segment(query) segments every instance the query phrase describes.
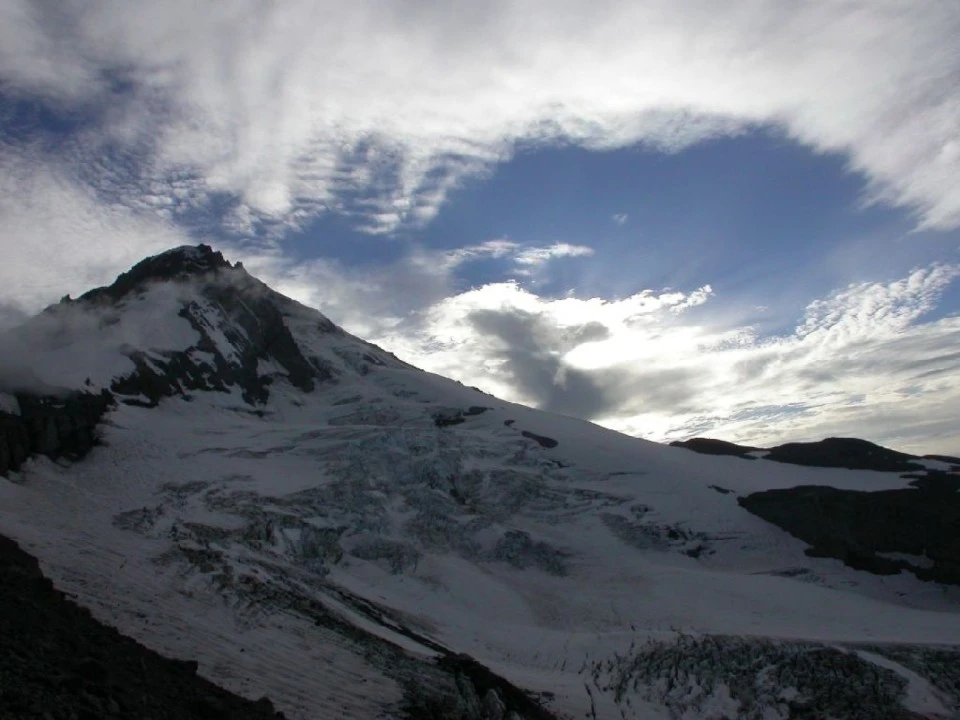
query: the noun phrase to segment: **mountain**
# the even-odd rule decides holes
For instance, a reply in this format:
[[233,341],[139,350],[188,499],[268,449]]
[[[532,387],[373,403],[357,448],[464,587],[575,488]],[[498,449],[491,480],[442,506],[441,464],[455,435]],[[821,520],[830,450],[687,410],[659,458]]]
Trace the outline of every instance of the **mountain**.
[[[897,472],[917,471],[925,473],[931,469],[948,467],[951,472],[960,470],[960,458],[941,455],[918,456],[900,452],[857,438],[837,438],[833,437],[815,442],[796,442],[783,444],[772,448],[762,448],[740,445],[721,440],[708,438],[697,438],[669,443],[673,446],[686,448],[703,454],[736,456],[747,459],[761,458],[778,462],[815,467],[826,467]],[[938,461],[933,467],[925,461]]]
[[[340,329],[321,314],[277,293],[204,245],[176,249],[145,260],[104,288],[61,302],[0,338],[0,444],[7,480],[0,480],[0,531],[34,556],[53,585],[102,621],[161,655],[195,663],[199,676],[251,701],[266,696],[288,718],[454,718],[461,720],[560,718],[861,718],[865,720],[955,717],[960,709],[960,588],[952,582],[950,514],[958,501],[949,459],[922,459],[911,473],[803,465],[702,454],[625,436],[592,424],[512,404],[411,366]],[[925,525],[934,528],[920,544],[895,528]],[[874,496],[888,497],[889,512],[870,523]],[[944,516],[927,517],[931,493]],[[207,717],[233,716],[220,704]],[[897,509],[914,502],[913,516]],[[844,542],[836,538],[851,517]]]
[[807,555],[836,558],[853,568],[883,575],[895,575],[907,570],[922,579],[953,585],[960,584],[960,459],[949,456],[917,456],[895,451],[858,438],[828,438],[818,442],[789,443],[767,449],[753,448],[706,438],[671,443],[703,454],[730,455],[750,460],[760,459],[795,465],[904,473],[900,477],[911,482],[904,488],[875,491],[840,489],[829,486],[801,486],[756,492],[739,500],[741,506],[808,543]]

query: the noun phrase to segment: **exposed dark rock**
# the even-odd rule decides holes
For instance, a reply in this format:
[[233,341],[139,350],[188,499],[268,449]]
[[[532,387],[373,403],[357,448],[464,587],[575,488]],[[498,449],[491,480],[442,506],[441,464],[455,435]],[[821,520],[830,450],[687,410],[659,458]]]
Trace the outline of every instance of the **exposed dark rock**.
[[[119,299],[127,295],[144,289],[149,283],[183,279],[191,275],[201,275],[232,267],[220,252],[214,251],[209,245],[201,244],[197,246],[182,246],[143,260],[121,275],[109,286],[93,289],[82,295],[78,300],[99,303],[108,303]],[[243,267],[238,264],[238,270]],[[66,301],[70,303],[68,295]]]
[[917,488],[935,493],[952,494],[960,491],[960,475],[942,472],[931,471],[925,474],[905,474],[900,477],[913,480],[908,484]]
[[952,456],[931,454],[921,456],[925,459],[935,460],[956,466],[960,470],[960,458]]
[[[818,442],[788,443],[767,449],[764,459],[795,465],[898,472],[922,471],[926,468],[916,461],[922,458],[912,455],[892,450],[865,440],[854,438],[827,438]],[[741,445],[721,440],[708,438],[695,438],[688,440],[670,442],[671,446],[682,447],[704,454],[733,456],[751,460],[756,459],[748,453],[766,450],[763,448]],[[944,456],[927,455],[923,458],[949,463],[956,462],[960,468],[960,459]]]
[[746,453],[762,450],[761,448],[740,445],[722,440],[709,438],[693,438],[685,441],[675,441],[670,443],[671,446],[682,447],[702,454],[732,456],[740,457],[746,459],[755,459]]
[[93,619],[89,612],[66,598],[42,575],[37,561],[8,539],[0,535],[0,718],[15,720],[83,718],[138,720],[156,719],[177,720],[209,719],[264,720],[281,718],[268,700],[253,702],[234,695],[197,676],[195,662],[167,659]]
[[[809,486],[763,491],[738,499],[744,508],[809,544],[807,555],[840,559],[850,567],[879,574],[896,574],[906,569],[924,580],[960,585],[960,493],[941,483],[912,489],[867,492],[835,489],[830,487]],[[892,553],[911,556],[917,560],[878,555]]]
[[806,466],[902,472],[921,470],[925,467],[915,462],[916,457],[880,446],[865,440],[854,438],[828,438],[821,441],[806,443],[789,443],[772,448],[766,458],[779,462]]
[[712,489],[721,494],[727,495],[732,493],[732,491],[717,485],[709,485],[708,488]]
[[[134,396],[143,395],[154,405],[164,397],[183,394],[189,390],[227,390],[230,385],[241,388],[244,400],[252,404],[266,402],[272,379],[259,373],[259,360],[273,360],[284,369],[291,384],[306,392],[313,390],[315,382],[331,378],[331,371],[308,361],[301,353],[268,289],[243,271],[227,267],[203,286],[202,293],[206,300],[216,305],[230,322],[223,328],[210,328],[202,308],[194,301],[186,303],[179,314],[188,321],[201,338],[194,347],[159,358],[153,356],[148,360],[141,352],[129,355],[137,368],[135,372],[113,383],[113,391]],[[233,359],[227,358],[212,337],[218,331],[223,333],[237,357]],[[194,349],[212,357],[213,365],[197,358]]]
[[443,411],[437,412],[432,415],[432,418],[436,427],[447,427],[461,424],[465,422],[462,411],[457,410],[455,411]]
[[75,459],[82,457],[97,443],[96,425],[114,400],[109,392],[98,394],[77,392],[58,397],[40,396],[23,393],[15,393],[20,409],[20,414],[0,412],[0,476],[17,470],[28,457],[35,454],[41,454],[51,458],[65,457]]
[[522,436],[533,440],[545,448],[550,449],[557,447],[559,443],[555,439],[540,435],[525,430],[520,432]]
[[[234,267],[208,245],[181,247],[144,260],[119,276],[113,284],[89,291],[76,300],[66,300],[47,309],[44,313],[55,320],[62,312],[65,323],[77,309],[95,312],[106,311],[157,283],[182,283],[191,292],[185,292],[179,313],[199,335],[200,340],[184,351],[157,353],[132,350],[127,353],[136,368],[133,372],[113,382],[111,389],[129,404],[153,406],[165,397],[186,395],[191,391],[228,391],[230,387],[239,387],[245,401],[254,405],[266,402],[273,378],[260,372],[260,361],[269,361],[283,370],[290,383],[305,392],[313,390],[316,383],[330,379],[334,373],[326,363],[303,356],[284,320],[284,310],[292,309],[297,304],[274,291],[247,273],[239,263]],[[317,328],[322,332],[338,332],[336,326],[324,318]],[[364,362],[382,365],[384,361],[365,353]]]
[[437,427],[444,427],[456,425],[463,423],[467,417],[479,415],[491,408],[480,406],[471,406],[466,409],[445,409],[434,413],[432,417]]

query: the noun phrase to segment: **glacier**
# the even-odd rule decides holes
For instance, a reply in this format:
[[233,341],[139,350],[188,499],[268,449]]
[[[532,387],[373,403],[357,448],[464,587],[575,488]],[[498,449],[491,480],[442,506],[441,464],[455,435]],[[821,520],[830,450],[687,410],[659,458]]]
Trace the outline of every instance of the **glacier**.
[[0,531],[37,556],[46,576],[100,619],[163,654],[197,660],[200,674],[241,696],[268,696],[287,718],[665,718],[949,718],[960,712],[960,587],[922,580],[908,572],[880,575],[852,568],[835,558],[810,556],[805,542],[746,510],[739,501],[753,493],[808,485],[869,492],[911,488],[899,473],[794,465],[696,453],[623,435],[588,422],[516,405],[414,367],[340,329],[319,312],[285,298],[203,244],[149,258],[109,286],[58,304],[0,338],[1,414],[19,413],[18,395],[108,394],[113,401],[98,426],[99,443],[81,460],[35,454],[0,480]]

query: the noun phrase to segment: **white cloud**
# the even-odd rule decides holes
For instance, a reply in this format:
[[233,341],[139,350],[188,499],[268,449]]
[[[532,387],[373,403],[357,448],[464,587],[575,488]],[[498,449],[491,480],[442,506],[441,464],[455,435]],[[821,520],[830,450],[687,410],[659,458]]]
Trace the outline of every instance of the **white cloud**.
[[619,226],[623,226],[627,221],[629,219],[629,215],[625,213],[618,213],[611,216],[611,219],[613,223]]
[[[545,264],[554,258],[579,257],[592,254],[591,248],[562,244],[543,247],[527,246],[512,240],[502,238],[447,251],[416,248],[396,262],[373,269],[355,269],[332,259],[294,261],[284,254],[281,247],[235,247],[227,249],[227,253],[243,262],[247,270],[261,278],[273,288],[310,306],[318,308],[354,333],[366,339],[380,338],[400,327],[406,327],[449,298],[461,297],[457,271],[466,264],[487,259],[509,260],[519,277],[529,276],[534,268]],[[502,285],[519,290],[515,282]]]
[[[711,138],[770,124],[818,152],[841,152],[869,184],[865,199],[910,207],[927,228],[960,226],[960,55],[954,50],[960,19],[950,2],[883,0],[797,3],[790,0],[733,0],[719,14],[712,0],[600,1],[498,0],[448,4],[403,0],[394,4],[248,0],[206,4],[185,0],[95,0],[57,5],[11,0],[0,3],[0,81],[8,98],[26,98],[79,121],[72,137],[13,148],[0,137],[0,325],[44,303],[107,281],[147,253],[192,240],[172,224],[190,213],[216,217],[216,230],[279,239],[318,213],[336,210],[373,234],[428,223],[463,179],[482,177],[517,150],[562,142],[605,150],[640,143],[668,152]],[[896,282],[860,284],[811,304],[793,332],[772,339],[758,337],[750,327],[720,327],[704,319],[718,302],[710,288],[640,293],[618,300],[542,297],[514,282],[463,291],[454,278],[459,266],[484,259],[503,260],[521,280],[556,259],[588,256],[590,247],[564,244],[529,246],[505,238],[447,252],[420,250],[388,268],[358,272],[328,259],[296,264],[276,245],[230,252],[283,291],[324,310],[351,330],[392,347],[416,363],[509,396],[599,418],[619,428],[661,438],[706,429],[732,439],[796,438],[852,429],[879,439],[960,443],[954,422],[957,317],[922,322],[957,270],[933,265]]]
[[11,324],[68,293],[76,295],[96,286],[111,282],[117,274],[149,254],[194,241],[153,214],[138,213],[125,206],[104,204],[91,189],[85,188],[69,170],[30,152],[21,153],[0,144],[0,299],[0,324]]
[[499,238],[471,246],[467,246],[444,252],[421,251],[410,258],[411,262],[417,262],[449,271],[467,263],[488,259],[508,259],[512,261],[517,276],[530,276],[554,259],[584,257],[594,255],[594,249],[587,246],[564,243],[557,243],[547,246],[528,246],[506,238]]
[[26,0],[9,0],[0,11],[0,77],[10,92],[53,98],[69,107],[109,107],[91,132],[147,153],[148,163],[126,195],[140,197],[148,185],[153,195],[228,193],[241,198],[240,217],[295,223],[331,207],[353,215],[372,233],[429,221],[457,183],[510,156],[515,146],[568,141],[592,148],[613,148],[643,142],[666,151],[761,124],[772,124],[818,151],[839,152],[870,181],[869,198],[911,207],[928,227],[950,227],[960,223],[960,190],[954,180],[960,170],[960,55],[955,50],[960,18],[951,2],[872,0],[797,3],[790,0],[735,0],[718,13],[714,0],[602,1],[493,0],[471,3],[399,3],[236,0],[230,3],[197,3],[192,0],[107,0],[62,4],[56,12]]
[[495,283],[441,299],[412,318],[383,329],[373,338],[413,363],[506,398],[573,415],[587,416],[613,428],[657,440],[681,439],[698,433],[757,444],[821,438],[830,435],[855,435],[919,451],[954,451],[960,448],[960,428],[954,409],[960,398],[960,353],[955,349],[960,317],[946,317],[923,322],[949,284],[960,275],[960,266],[931,265],[894,281],[856,284],[809,304],[792,333],[759,338],[751,327],[722,327],[703,321],[695,322],[686,311],[718,301],[709,286],[690,292],[644,292],[618,300],[573,297],[545,298],[512,283]]
[[578,257],[593,255],[595,251],[590,247],[565,243],[556,243],[550,246],[525,248],[516,254],[515,261],[518,265],[533,268],[540,266],[555,258]]

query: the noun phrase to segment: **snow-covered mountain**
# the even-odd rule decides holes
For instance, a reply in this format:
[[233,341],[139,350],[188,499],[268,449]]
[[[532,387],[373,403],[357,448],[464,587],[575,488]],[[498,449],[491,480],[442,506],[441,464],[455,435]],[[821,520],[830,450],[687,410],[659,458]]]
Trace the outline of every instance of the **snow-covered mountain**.
[[[854,470],[703,454],[628,437],[588,423],[515,405],[418,369],[345,332],[319,313],[271,290],[208,246],[177,248],[139,263],[112,285],[60,303],[0,338],[0,473],[0,530],[39,558],[46,574],[99,618],[165,655],[198,660],[200,673],[241,696],[268,696],[287,718],[452,718],[471,720],[554,718],[947,718],[960,712],[960,592],[954,583],[957,492],[949,459],[922,459],[919,473]],[[901,535],[894,529],[904,499],[935,533]],[[863,544],[873,516],[892,539]],[[798,492],[804,493],[802,524],[790,514]],[[892,509],[881,517],[871,503],[882,496]]]

